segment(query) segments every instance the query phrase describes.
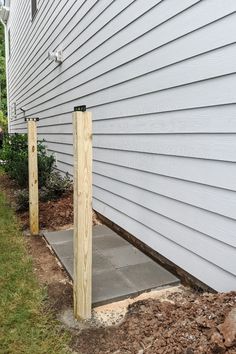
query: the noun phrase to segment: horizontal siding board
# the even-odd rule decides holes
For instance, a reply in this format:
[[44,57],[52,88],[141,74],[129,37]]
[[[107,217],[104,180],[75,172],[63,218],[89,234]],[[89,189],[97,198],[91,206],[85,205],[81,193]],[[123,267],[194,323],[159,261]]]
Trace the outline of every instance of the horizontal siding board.
[[235,136],[232,134],[215,134],[207,135],[203,134],[187,135],[178,134],[172,135],[144,135],[119,135],[121,136],[114,135],[111,136],[107,135],[100,135],[94,136],[94,146],[103,148],[112,149],[144,152],[168,155],[192,157],[208,159],[212,159],[236,162],[236,145]]
[[[53,8],[55,11],[55,6],[59,6],[57,5],[64,0],[59,0],[56,5],[54,2],[40,1],[38,5],[38,12],[32,23],[31,16],[31,1],[23,0],[24,3],[23,12],[17,19],[13,14],[14,18],[14,22],[16,25],[16,32],[18,36],[17,40],[13,47],[14,50],[12,54],[11,59],[9,63],[9,67],[12,74],[12,78],[9,82],[11,88],[13,83],[17,82],[18,78],[14,75],[21,68],[21,64],[26,62],[28,56],[34,53],[36,47],[40,42],[41,36],[36,37],[39,32],[48,28],[43,22],[45,18],[46,22],[52,16],[53,12],[49,11]],[[22,8],[22,5],[16,4],[18,5],[13,5],[16,9],[19,14],[20,12],[18,8]],[[29,48],[31,49],[22,53],[22,48]],[[19,31],[17,27],[21,22],[21,31]],[[12,16],[10,12],[10,18]]]
[[[148,210],[139,204],[137,206],[128,198],[121,197],[114,193],[110,190],[108,191],[98,186],[94,185],[94,191],[95,199],[103,200],[109,200],[109,205],[112,207],[116,207],[116,205],[122,205],[122,212],[136,220],[136,221],[148,226],[150,228],[168,239],[201,257],[229,272],[234,275],[236,275],[236,267],[235,248],[212,239],[192,229],[187,228],[183,225],[175,222],[172,220],[152,211]],[[214,248],[214,252],[210,252],[208,251]]]
[[[222,6],[222,2],[218,0],[215,4],[216,11],[209,13],[209,8],[212,6],[207,2],[201,2],[201,4],[180,15],[181,16],[174,17],[172,21],[168,22],[163,21],[163,19],[173,7],[173,1],[167,1],[166,5],[161,3],[160,6],[164,6],[163,10],[157,7],[157,10],[155,18],[155,31],[150,32],[150,28],[147,29],[147,38],[143,38],[143,34],[145,30],[145,26],[149,26],[149,21],[145,20],[144,23],[137,24],[134,31],[132,28],[127,28],[127,34],[123,31],[119,32],[120,39],[115,37],[105,43],[96,50],[91,53],[92,63],[87,55],[89,53],[78,50],[79,58],[83,58],[84,54],[87,56],[83,59],[78,59],[78,55],[74,54],[73,61],[69,60],[70,56],[70,52],[64,54],[68,58],[68,62],[64,61],[63,66],[64,70],[73,66],[76,62],[81,73],[84,70],[89,66],[100,60],[113,51],[117,51],[119,43],[123,48],[124,44],[124,41],[128,42],[129,37],[136,33],[142,36],[134,42],[134,38],[130,39],[130,44],[125,48],[125,52],[121,53],[114,53],[116,58],[109,58],[110,63],[115,63],[114,60],[123,60],[124,63],[151,50],[155,49],[158,45],[158,38],[160,42],[159,47],[166,43],[185,34],[194,30],[228,14],[231,14],[236,8],[235,3],[230,1],[229,7]],[[198,1],[191,1],[182,1],[180,5],[178,1],[175,2],[174,10],[181,12],[185,8],[187,8]],[[44,82],[43,79],[47,78],[49,82],[53,79],[55,79],[55,72],[52,77],[45,72],[46,77],[38,77],[38,82]],[[127,16],[125,11],[123,18],[130,22],[133,17]],[[73,42],[76,49],[80,42]],[[88,41],[88,49],[94,48]],[[93,38],[97,47],[97,40],[95,35]],[[158,21],[163,24],[162,26],[158,26]],[[36,88],[35,92],[38,92],[39,87]],[[107,29],[104,29],[105,35],[106,35]],[[111,27],[118,27],[111,24]],[[172,12],[172,16],[174,16],[175,12]],[[58,73],[62,74],[61,69]],[[172,38],[167,38],[167,36],[171,36]],[[29,97],[33,94],[31,91]],[[103,38],[102,32],[100,37]],[[122,22],[121,18],[118,22]],[[114,44],[116,47],[113,49]]]
[[[236,263],[234,249],[230,246],[219,243],[198,233],[193,230],[188,229],[183,226],[152,212],[149,212],[144,208],[129,201],[114,194],[95,186],[94,187],[94,194],[97,196],[94,198],[105,202],[109,200],[109,206],[114,208],[122,202],[122,212],[143,225],[145,225],[150,229],[155,230],[157,242],[154,249],[157,250],[158,240],[158,235],[160,235],[200,257],[220,267],[235,276]],[[214,246],[214,254],[213,252],[209,254],[209,250]],[[229,256],[227,262],[222,255]],[[232,270],[230,272],[226,269]]]
[[[30,43],[33,41],[34,45],[29,52],[25,52],[23,56],[20,57],[20,62],[15,67],[18,71],[18,78],[19,78],[26,74],[26,77],[31,77],[35,73],[42,63],[40,59],[44,54],[43,61],[48,66],[53,64],[47,61],[47,50],[52,45],[56,47],[61,44],[61,37],[57,37],[61,34],[63,26],[68,24],[68,22],[76,11],[81,10],[77,20],[86,15],[81,7],[85,3],[89,5],[91,1],[86,1],[82,0],[78,1],[73,0],[67,1],[65,6],[64,0],[55,2],[55,0],[47,11],[41,11],[36,17],[36,21],[40,17],[42,21],[38,22],[37,26],[34,26],[30,32],[32,36],[25,44],[25,46],[30,47]],[[19,88],[20,83],[19,79],[14,81],[14,89]],[[36,46],[38,50],[35,54],[35,51]],[[18,58],[16,58],[15,63],[17,62]],[[72,7],[76,4],[77,7]],[[21,84],[24,84],[24,80]],[[25,89],[24,85],[22,88]],[[35,36],[35,40],[33,40]]]
[[[236,175],[236,165],[228,162],[224,162],[195,159],[172,156],[166,156],[134,152],[107,150],[109,149],[100,149],[94,148],[93,153],[94,160],[117,165],[157,174],[169,177],[177,178],[183,180],[190,181],[207,185],[236,191],[236,181],[234,176]],[[72,157],[73,151],[72,145],[68,145],[55,143],[47,143],[50,149],[56,152],[70,154]],[[227,175],[227,180],[225,177]]]
[[[176,156],[200,158],[205,159],[211,159],[235,162],[236,160],[236,142],[233,134],[214,134],[208,135],[202,134],[182,135],[184,134],[165,135],[161,134],[147,135],[107,135],[95,135],[93,141],[94,147],[98,148],[140,152]],[[42,138],[55,143],[59,143],[62,141],[60,135],[54,134],[42,134]],[[63,143],[72,144],[72,136],[69,134],[63,136]]]
[[157,92],[153,92],[130,98],[127,92],[127,99],[122,99],[111,102],[107,98],[105,102],[99,100],[99,96],[98,94],[96,105],[93,97],[88,96],[86,100],[75,99],[68,102],[62,102],[57,106],[52,108],[44,109],[44,105],[40,106],[43,107],[38,111],[30,110],[26,111],[28,115],[40,115],[41,120],[50,117],[54,117],[61,114],[70,113],[75,105],[86,104],[88,109],[92,110],[93,114],[94,120],[109,117],[117,117],[125,115],[131,115],[147,113],[172,111],[175,110],[195,108],[235,103],[235,97],[234,92],[236,88],[235,74],[213,79],[182,86]]
[[[50,26],[50,16],[51,18],[57,14],[57,8],[62,9],[63,4],[63,0],[59,0],[58,2],[44,2],[44,6],[41,7],[41,11],[38,11],[33,21],[31,19],[31,3],[27,1],[28,5],[28,9],[26,12],[26,17],[28,21],[27,29],[23,29],[22,33],[26,36],[22,42],[23,43],[18,43],[15,49],[15,55],[12,57],[10,70],[11,69],[12,76],[9,81],[9,85],[11,89],[11,93],[15,88],[17,83],[28,68],[28,72],[30,72],[31,66],[29,59],[29,57],[34,64],[40,62],[38,54],[42,52],[40,51],[44,44],[43,38],[48,39],[45,36]],[[22,54],[22,47],[29,50],[25,50]],[[35,53],[36,49],[37,47],[37,53]],[[21,47],[18,45],[21,44]]]
[[224,162],[195,159],[171,156],[166,156],[151,154],[141,154],[137,152],[117,151],[105,149],[98,149],[94,148],[94,158],[95,160],[127,167],[142,171],[145,171],[169,177],[173,177],[176,178],[208,185],[221,188],[225,188],[231,190],[236,191],[236,181],[234,176],[236,175],[236,165],[228,162]]
[[[173,7],[173,0],[171,7],[169,0],[167,6],[165,4],[165,12],[163,12],[163,2],[157,1],[157,0],[146,2],[142,0],[142,4],[140,1],[132,2],[132,6],[129,7],[126,12],[122,13],[116,20],[116,18],[109,24],[110,28],[104,28],[100,36],[100,41],[97,34],[93,39],[95,43],[90,43],[86,37],[83,39],[79,37],[75,43],[73,43],[73,48],[72,53],[79,48],[83,49],[81,43],[87,44],[85,43],[88,42],[87,47],[89,51],[97,47],[96,54],[92,56],[92,60],[98,62],[102,53],[102,60],[105,56],[104,49],[104,45],[110,51],[112,46],[116,45],[116,47],[113,51],[117,50],[117,46],[123,47],[125,43],[131,42],[140,35],[158,25],[160,18],[163,23],[163,16],[168,19],[176,14],[176,11],[179,12],[187,6],[191,5],[197,1],[195,0],[183,0],[180,8],[177,2]],[[80,72],[84,70],[83,66],[81,66],[81,61],[86,54],[85,63],[90,66],[89,63],[89,58],[87,58],[87,53],[79,52],[79,60],[77,56],[71,56],[71,51],[66,53],[66,60],[63,64],[63,69],[60,76],[60,82],[65,80],[65,76],[70,78],[71,73],[67,73],[67,69],[73,69],[73,76],[75,76],[76,71]],[[154,5],[156,5],[157,13],[153,11],[147,11]],[[106,20],[100,16],[98,19],[102,24],[106,23]],[[140,13],[145,13],[146,10],[146,14],[139,20]],[[55,75],[51,77],[53,80],[52,84],[55,86]],[[109,42],[106,38],[108,33],[111,39]],[[139,21],[138,26],[135,21],[138,17]],[[134,11],[138,6],[139,12]],[[98,32],[98,28],[96,28],[94,33]],[[115,33],[115,38],[111,36]],[[49,76],[49,84],[50,86],[50,74]],[[110,10],[115,13],[113,8]],[[117,2],[116,6],[120,6]],[[120,31],[121,27],[124,30]],[[32,97],[32,92],[31,95],[27,97]],[[134,31],[131,29],[135,27]],[[105,38],[103,37],[105,32]],[[98,43],[100,43],[99,48]],[[50,90],[49,86],[48,90]]]
[[[228,220],[225,218],[201,209],[195,207],[164,196],[165,195],[165,191],[160,195],[152,193],[148,190],[144,190],[138,186],[122,184],[122,179],[119,181],[99,175],[97,175],[95,171],[94,178],[94,185],[134,202],[157,214],[170,219],[187,227],[205,234],[213,239],[215,239],[235,248],[236,247],[234,229],[235,231],[235,220]],[[218,216],[218,221],[216,224],[208,225],[204,225],[207,221],[216,222]],[[135,194],[132,197],[132,192]]]
[[[28,61],[23,61],[22,72],[18,74],[18,78],[24,76],[24,80],[19,81],[12,91],[18,94],[27,92],[29,85],[33,86],[40,79],[39,74],[49,70],[55,73],[55,63],[49,62],[47,58],[47,50],[52,49],[54,50],[62,45],[65,49],[67,37],[71,38],[71,29],[75,28],[79,25],[83,28],[90,24],[103,10],[103,2],[107,6],[110,4],[111,0],[99,1],[100,6],[92,19],[90,11],[97,2],[96,0],[88,1],[75,1],[72,3],[67,2],[67,12],[65,12],[66,9],[64,5],[64,1],[62,0],[62,8],[56,12],[51,16],[51,21],[54,17],[53,26],[50,26],[47,32],[48,36],[47,41],[44,35],[45,40],[38,42],[43,44],[35,55],[35,49],[32,53],[34,56],[28,57]],[[11,99],[18,100],[18,98],[15,94]],[[48,24],[52,24],[49,20]],[[62,32],[64,36],[62,39]],[[31,80],[35,78],[38,80]],[[37,33],[39,31],[33,31]]]
[[[94,121],[93,128],[93,135],[104,134],[111,135],[128,134],[176,134],[180,133],[185,134],[190,133],[236,133],[236,104],[231,106],[213,107],[200,109],[180,111],[146,115],[145,114],[128,117],[124,117],[113,119],[103,119]],[[72,122],[68,123],[65,123],[65,118],[62,124],[58,125],[52,124],[49,125],[43,124],[39,126],[39,134],[58,133],[72,134]],[[72,121],[72,117],[70,115],[70,120]]]
[[[30,22],[29,16],[28,16],[30,9],[30,5],[28,1],[24,0],[20,1],[19,1],[17,5],[16,4],[9,4],[11,5],[10,14],[8,19],[7,26],[11,30],[11,34],[13,42],[12,41],[13,47],[11,53],[11,58],[14,57],[15,53],[18,53],[17,46],[23,42],[24,38],[26,35],[27,30],[25,29],[29,28]],[[20,22],[22,25],[22,31],[18,31],[18,28]],[[8,64],[10,68],[11,66],[11,60],[9,60]],[[14,19],[14,21],[11,21],[12,16]]]
[[[119,210],[113,208],[102,201],[101,201],[96,198],[93,203],[95,209],[119,225],[122,225],[125,229],[158,252],[196,277],[218,291],[229,291],[236,288],[236,277],[218,267],[190,252],[158,234],[149,228],[143,225]],[[134,210],[132,205],[131,211]]]
[[[195,133],[236,133],[236,122],[235,118],[236,114],[236,105],[230,106],[214,107],[199,109],[171,112],[155,114],[126,117],[116,118],[118,119],[97,120],[94,124],[93,130],[95,134],[152,134],[156,133],[160,134]],[[41,128],[45,134],[49,128],[53,132],[54,126]],[[70,132],[70,127],[69,124],[66,128],[66,132]]]
[[[55,74],[51,79],[49,75],[46,79],[49,83],[47,90],[44,86],[42,93],[47,93],[48,91],[50,96],[51,89],[56,86],[61,84],[64,80],[67,80],[73,76],[82,72],[78,77],[79,82],[84,82],[83,76],[88,77],[87,71],[83,75],[83,68],[76,55],[77,66],[78,68],[77,70],[73,65],[73,68],[65,63],[63,63],[63,67],[66,72],[67,67],[71,70],[64,77],[64,70],[58,71],[58,75],[60,72],[60,77],[58,83],[55,80]],[[208,50],[214,46],[215,42],[219,41],[219,43],[225,45],[225,43],[230,43],[230,38],[235,41],[235,38],[231,36],[234,30],[235,32],[235,17],[228,20],[230,21],[221,20],[224,22],[221,27],[219,22],[220,30],[218,29],[217,33],[219,32],[218,37],[212,30],[211,42],[209,38]],[[99,68],[102,64],[103,71],[109,69],[111,70],[110,66],[114,67],[116,63],[116,60],[121,60],[121,57],[124,63],[131,60],[128,56],[127,50],[129,50],[129,45],[123,49],[121,53],[114,53],[114,57],[109,58],[105,61],[98,62],[98,67],[96,65],[93,70],[95,76],[101,75],[101,71]],[[172,62],[178,61],[178,57],[182,60],[188,56],[188,51],[196,53],[199,53],[199,46],[196,46],[195,38],[191,41],[192,33],[188,42],[192,43],[188,46],[184,45],[183,50],[175,50],[175,47],[179,45],[174,42],[170,44],[172,45],[174,50],[173,53],[173,57],[169,58],[167,57],[167,65],[168,61],[174,63]],[[158,47],[157,41],[162,37],[157,34],[151,33],[148,35],[153,36],[149,39],[148,37],[146,40],[149,44],[152,43]],[[150,53],[149,63],[154,62],[156,66],[160,62],[161,58],[157,58],[157,60],[152,60],[155,59],[155,54]],[[41,93],[38,86],[34,96],[32,96],[32,91],[29,96],[31,104],[33,99],[35,99]],[[139,45],[137,48],[132,51],[132,59],[135,59],[134,55],[143,47]],[[68,87],[71,87],[70,79],[65,86],[64,92],[67,91]],[[202,34],[198,41],[201,49],[202,45],[204,48],[204,44],[201,43]],[[169,48],[165,51],[165,47],[161,47],[160,50],[162,52],[169,52]],[[140,64],[142,71],[145,67],[149,68],[150,64],[148,66]],[[135,67],[134,70],[136,70],[138,76],[140,69]],[[28,103],[24,100],[24,101],[21,100],[18,102],[26,104]],[[104,82],[108,82],[105,77],[102,81],[104,86]],[[57,92],[60,93],[61,87],[57,87]],[[101,47],[101,52],[104,58],[104,51]],[[163,61],[166,57],[166,53],[163,53]],[[185,41],[188,39],[184,37],[185,38],[181,38],[181,41]],[[132,72],[128,66],[127,68],[127,72]],[[226,38],[222,43],[222,37]],[[226,30],[226,33],[223,37],[222,35]],[[86,56],[86,63],[88,63],[88,59]],[[136,45],[136,41],[131,43]],[[120,77],[120,72],[116,77]],[[186,46],[188,49],[186,54]],[[116,41],[111,42],[116,44]],[[40,77],[38,82],[41,82]],[[109,77],[109,82],[111,79],[109,75]],[[144,26],[140,26],[141,29]],[[156,55],[158,56],[158,50]],[[86,79],[90,79],[91,81],[91,77]],[[24,90],[20,91],[24,93]],[[216,29],[218,27],[215,25]],[[130,66],[132,67],[132,62]],[[195,32],[192,34],[195,35]],[[116,65],[120,65],[120,63]],[[94,57],[97,58],[97,56]]]
[[[105,102],[111,102],[145,94],[159,91],[208,79],[213,78],[231,73],[236,73],[236,63],[232,61],[232,57],[236,57],[236,44],[223,48],[221,48],[213,52],[208,53],[199,57],[195,57],[187,61],[182,62],[164,69],[149,73],[145,73],[138,77],[134,78],[134,71],[133,74],[133,79],[111,86],[112,81],[117,80],[117,73],[110,73],[109,87],[105,89],[98,86],[91,85],[90,83],[84,86],[80,86],[80,98],[86,100],[88,96],[94,105]],[[39,99],[36,99],[34,103],[30,108],[37,111],[43,103],[44,111],[48,108],[59,105],[62,102],[66,102],[70,96],[70,100],[78,98],[78,88],[72,89],[70,85],[65,85],[63,92],[55,97],[50,93]],[[136,76],[139,74],[137,69]]]
[[[137,180],[137,171],[123,167],[101,163],[94,161],[94,171],[99,174],[98,179],[103,179],[103,176],[111,178],[113,180],[117,180],[149,191],[159,195],[165,196],[178,201],[225,216],[233,219],[236,221],[236,192],[229,191],[184,181],[152,174],[140,170],[138,173],[139,178]],[[231,229],[230,226],[230,221],[227,221],[228,229],[229,234],[236,229],[236,222],[231,222]],[[232,238],[232,241],[236,247],[236,237]],[[224,240],[224,235],[222,235],[220,239]],[[223,230],[225,234],[227,229]]]
[[[75,39],[72,43],[71,53],[77,52],[79,48],[97,33],[99,33],[100,29],[104,27],[107,22],[108,24],[111,18],[115,17],[125,8],[131,4],[135,0],[124,0],[118,3],[115,1],[107,0],[109,1],[105,1],[106,5],[112,4],[113,6],[111,10],[109,6],[107,11],[103,12],[98,10],[101,8],[97,6],[94,12],[94,18],[96,18],[96,21],[93,21],[89,16],[87,26],[86,23],[87,18],[85,17],[83,12],[78,13],[79,18],[83,19],[83,15],[85,19],[82,23],[77,22],[77,27],[74,34]],[[39,81],[43,79],[52,71],[54,72],[54,67],[52,67],[47,70],[42,71],[42,68],[39,67],[37,72]],[[65,48],[65,57],[69,58],[70,54],[68,51],[68,44]],[[67,62],[67,64],[65,60],[65,65],[63,65],[64,69],[67,65],[71,66],[72,64],[71,62]],[[78,36],[78,27],[81,29]],[[59,30],[61,29],[61,25],[58,25]],[[85,7],[87,7],[87,3],[85,0]],[[39,73],[43,73],[41,78]],[[63,11],[61,11],[61,15],[63,16]],[[29,81],[32,79],[28,76]],[[23,84],[27,85],[28,81]],[[76,55],[77,61],[78,59],[78,55]],[[74,15],[70,15],[71,18]],[[83,30],[86,28],[88,30]],[[73,38],[72,36],[68,38]],[[68,24],[68,18],[67,21]]]
[[[235,213],[235,197],[230,191],[226,191],[206,186],[166,177],[140,171],[129,169],[119,166],[105,164],[100,162],[94,161],[93,168],[95,175],[94,177],[95,181],[100,180],[106,185],[106,178],[110,178],[116,180],[129,184],[159,195],[173,199],[172,204],[176,206],[174,215],[172,212],[172,218],[177,217],[180,213],[180,218],[175,220],[195,229],[230,245],[236,247],[235,226],[236,228]],[[49,152],[54,153],[58,161],[64,161],[67,165],[72,166],[73,162],[72,156],[54,151],[49,148]],[[171,214],[168,210],[164,215],[167,216]],[[216,213],[227,217],[219,217]],[[228,217],[229,217],[235,220],[229,220]],[[182,202],[180,205],[176,201]],[[195,207],[200,208],[197,211]],[[211,211],[211,214],[205,211]],[[139,177],[137,180],[137,173]]]

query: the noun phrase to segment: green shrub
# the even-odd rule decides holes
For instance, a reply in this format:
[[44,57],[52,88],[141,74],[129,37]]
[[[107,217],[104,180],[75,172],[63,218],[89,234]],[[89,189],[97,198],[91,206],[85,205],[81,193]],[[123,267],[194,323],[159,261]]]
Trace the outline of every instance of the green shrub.
[[[53,171],[50,175],[46,181],[46,184],[39,191],[39,200],[43,202],[46,202],[52,200],[56,200],[68,192],[71,191],[72,187],[71,181],[68,174],[64,176],[60,175],[58,171]],[[22,212],[28,210],[29,206],[29,196],[28,189],[24,189],[20,190],[15,193],[16,201],[16,210]]]
[[50,174],[50,175],[47,180],[45,186],[41,188],[40,193],[40,200],[43,201],[54,200],[58,199],[63,195],[68,192],[72,189],[72,186],[70,178],[68,173],[64,176],[62,176],[59,172],[55,171]]
[[[3,147],[0,152],[0,160],[3,160],[5,162],[3,166],[4,170],[9,176],[11,178],[15,180],[21,188],[27,188],[28,184],[28,151],[27,134],[19,134],[9,135],[9,134],[4,137]],[[38,151],[38,174],[39,188],[45,186],[46,182],[53,170],[53,166],[55,161],[54,156],[51,155],[47,155],[45,146],[43,142],[39,141],[37,145]]]

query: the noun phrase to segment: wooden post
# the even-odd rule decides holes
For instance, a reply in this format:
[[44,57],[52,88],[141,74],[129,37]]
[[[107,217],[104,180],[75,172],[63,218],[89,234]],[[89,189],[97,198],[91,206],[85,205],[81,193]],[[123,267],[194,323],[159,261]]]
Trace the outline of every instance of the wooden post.
[[28,159],[29,181],[29,204],[30,226],[30,231],[32,235],[39,235],[39,218],[38,183],[38,170],[37,147],[37,125],[38,118],[26,118],[28,126]]
[[90,112],[86,112],[86,106],[75,107],[73,115],[73,127],[74,149],[74,293],[74,312],[75,318],[83,320],[91,318],[91,313],[92,301],[91,297],[92,289],[92,116]]

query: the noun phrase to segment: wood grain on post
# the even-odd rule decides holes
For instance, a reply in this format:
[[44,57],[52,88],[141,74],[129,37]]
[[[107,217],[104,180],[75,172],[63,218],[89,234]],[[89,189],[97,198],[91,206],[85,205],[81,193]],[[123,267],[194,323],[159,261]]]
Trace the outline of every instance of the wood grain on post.
[[73,127],[74,149],[74,314],[77,319],[88,319],[91,317],[92,291],[92,116],[90,112],[73,112]]
[[28,120],[28,157],[29,179],[29,203],[30,225],[30,230],[32,235],[39,235],[39,203],[38,198],[39,200],[38,193],[38,169],[37,146],[37,128],[36,124],[37,124],[35,120]]

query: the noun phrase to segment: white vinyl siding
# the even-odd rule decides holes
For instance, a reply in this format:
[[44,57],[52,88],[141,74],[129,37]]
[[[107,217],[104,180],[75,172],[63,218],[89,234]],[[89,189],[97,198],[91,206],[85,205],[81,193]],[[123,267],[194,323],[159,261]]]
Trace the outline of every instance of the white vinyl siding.
[[[21,0],[20,5],[13,1],[10,18],[12,41],[12,52],[9,68],[10,102],[16,102],[17,116],[11,123],[11,132],[26,132],[26,127],[19,107],[26,109],[27,115],[39,116],[38,137],[46,140],[49,152],[56,154],[58,171],[73,173],[72,138],[72,111],[74,106],[84,104],[93,114],[93,205],[96,210],[138,238],[149,246],[211,287],[219,291],[236,290],[236,95],[236,0],[149,0],[98,0],[40,1],[37,15],[32,24],[30,16],[30,3],[26,0]],[[63,48],[64,62],[60,65],[47,59],[47,52]]]

